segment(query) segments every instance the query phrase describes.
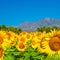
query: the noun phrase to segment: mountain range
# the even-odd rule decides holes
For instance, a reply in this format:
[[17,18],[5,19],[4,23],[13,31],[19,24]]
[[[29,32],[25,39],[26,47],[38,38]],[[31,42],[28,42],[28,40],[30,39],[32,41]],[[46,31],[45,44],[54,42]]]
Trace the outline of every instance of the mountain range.
[[23,29],[25,31],[34,31],[39,27],[44,27],[42,26],[51,27],[55,26],[60,27],[60,19],[48,18],[43,18],[45,19],[38,20],[34,22],[25,22],[19,25],[18,27]]

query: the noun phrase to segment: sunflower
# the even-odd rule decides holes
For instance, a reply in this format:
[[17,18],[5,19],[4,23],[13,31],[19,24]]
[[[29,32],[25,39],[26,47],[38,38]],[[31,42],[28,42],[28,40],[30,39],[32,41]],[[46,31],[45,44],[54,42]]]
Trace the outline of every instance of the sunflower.
[[31,40],[32,39],[32,35],[29,33],[27,33],[26,36],[27,40]]
[[37,37],[39,41],[40,42],[43,38],[47,37],[47,35],[45,31],[41,33],[40,31],[39,34]]
[[6,31],[4,34],[0,34],[0,44],[4,49],[5,51],[6,49],[6,48],[10,46],[11,43],[14,43],[11,41],[15,41],[15,39],[14,39],[12,34],[10,32]]
[[11,36],[11,44],[10,42],[11,46],[14,46],[18,40],[18,35],[17,34],[13,34],[13,36]]
[[4,41],[2,34],[0,37],[0,43],[1,45]]
[[14,35],[14,39],[17,40],[18,40],[19,36],[16,32]]
[[36,30],[35,34],[36,36],[40,36],[41,34],[41,32],[37,32]]
[[5,36],[5,32],[4,31],[0,31],[0,46],[3,42],[4,43]]
[[18,42],[22,42],[22,43],[26,44],[27,40],[28,39],[24,36],[19,36],[19,38]]
[[15,46],[16,42],[16,40],[12,41],[11,41],[10,45],[13,46]]
[[23,31],[23,32],[18,35],[20,36],[22,36],[26,37],[27,32]]
[[31,45],[33,48],[37,48],[39,41],[36,35],[35,37],[33,37],[31,41]]
[[6,39],[4,39],[4,41],[1,45],[4,49],[5,51],[7,47],[8,48],[9,47],[11,42]]
[[3,60],[4,52],[4,50],[1,46],[0,48],[0,60]]
[[11,45],[14,46],[15,45],[18,38],[17,36],[18,36],[16,33],[9,31],[10,32],[6,31],[5,36],[5,40],[4,38],[5,43],[3,45],[5,44],[5,47],[7,44],[7,47]]
[[35,32],[32,38],[32,42],[31,45],[33,48],[37,48],[39,43],[41,40],[46,34],[45,30],[44,32],[40,33],[42,32]]
[[25,51],[26,45],[24,43],[20,42],[19,41],[16,47],[19,51]]
[[54,30],[56,29],[52,30],[50,30],[52,31],[48,33],[48,36],[51,37],[56,36],[60,37],[60,30]]
[[5,35],[8,40],[10,40],[11,36],[10,32],[6,31],[6,34]]
[[[59,31],[56,31],[55,30],[47,34],[49,37],[47,37],[45,36],[45,38],[42,39],[39,45],[38,45],[38,49],[42,52],[48,54],[49,55],[57,54],[60,55],[60,38],[57,32],[59,32]],[[54,34],[52,35],[52,34]],[[54,33],[53,33],[54,32]]]
[[[18,42],[16,48],[20,51],[25,51],[26,46],[29,45],[28,42],[29,38],[30,40],[30,35],[26,32],[21,32],[23,33],[19,34]],[[28,35],[28,36],[27,37],[27,35]]]
[[[0,46],[4,47],[6,46],[4,45],[9,46],[7,44],[7,40],[6,40],[4,35],[2,34],[0,34]],[[5,49],[7,48],[3,48]],[[9,45],[9,42],[8,43]]]
[[29,33],[33,36],[35,35],[35,32],[33,32]]

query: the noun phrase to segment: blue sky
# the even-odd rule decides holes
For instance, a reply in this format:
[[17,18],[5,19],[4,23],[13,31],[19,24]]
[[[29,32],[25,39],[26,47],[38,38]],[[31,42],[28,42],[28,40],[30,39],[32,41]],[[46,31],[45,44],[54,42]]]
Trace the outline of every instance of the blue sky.
[[0,0],[0,25],[5,24],[7,26],[12,26],[10,25],[16,26],[26,21],[33,22],[37,20],[39,20],[45,18],[45,17],[56,18],[60,19],[60,0]]

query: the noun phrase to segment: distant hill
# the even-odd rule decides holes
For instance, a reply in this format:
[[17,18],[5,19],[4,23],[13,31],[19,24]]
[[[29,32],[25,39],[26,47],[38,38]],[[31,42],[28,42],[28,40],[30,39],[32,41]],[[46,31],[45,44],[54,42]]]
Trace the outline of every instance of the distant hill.
[[39,27],[46,26],[47,27],[51,27],[55,26],[60,27],[60,20],[59,19],[47,18],[43,18],[45,19],[38,20],[34,22],[30,23],[32,22],[25,22],[19,25],[18,27],[21,28],[26,31],[33,31],[37,29]]

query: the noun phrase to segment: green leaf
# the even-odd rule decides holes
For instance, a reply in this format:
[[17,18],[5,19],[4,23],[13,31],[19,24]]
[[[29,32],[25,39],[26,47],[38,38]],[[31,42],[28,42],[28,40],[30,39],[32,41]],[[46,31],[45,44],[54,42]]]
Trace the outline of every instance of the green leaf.
[[6,51],[5,52],[4,54],[7,55],[10,53]]
[[13,52],[14,55],[20,55],[20,52]]
[[24,56],[30,56],[30,54],[26,52],[25,51]]
[[33,58],[35,59],[41,59],[41,56],[37,56],[35,57]]
[[37,52],[31,52],[31,54],[33,57],[38,55]]
[[8,48],[10,49],[5,50],[8,51],[15,51],[17,49]]
[[29,56],[25,56],[24,60],[30,60],[30,57]]
[[24,60],[24,58],[22,56],[21,58],[17,58],[16,60]]
[[24,60],[30,60],[30,56],[31,56],[29,53],[25,52],[24,55]]
[[30,53],[34,51],[36,51],[31,47],[30,46],[26,48],[26,52],[27,50],[29,54]]
[[47,56],[46,60],[60,60],[60,56],[56,55],[52,55],[54,56]]
[[4,56],[4,60],[13,60],[15,59],[11,56],[7,55],[8,56]]
[[54,55],[53,58],[55,60],[60,60],[60,56],[58,55]]

